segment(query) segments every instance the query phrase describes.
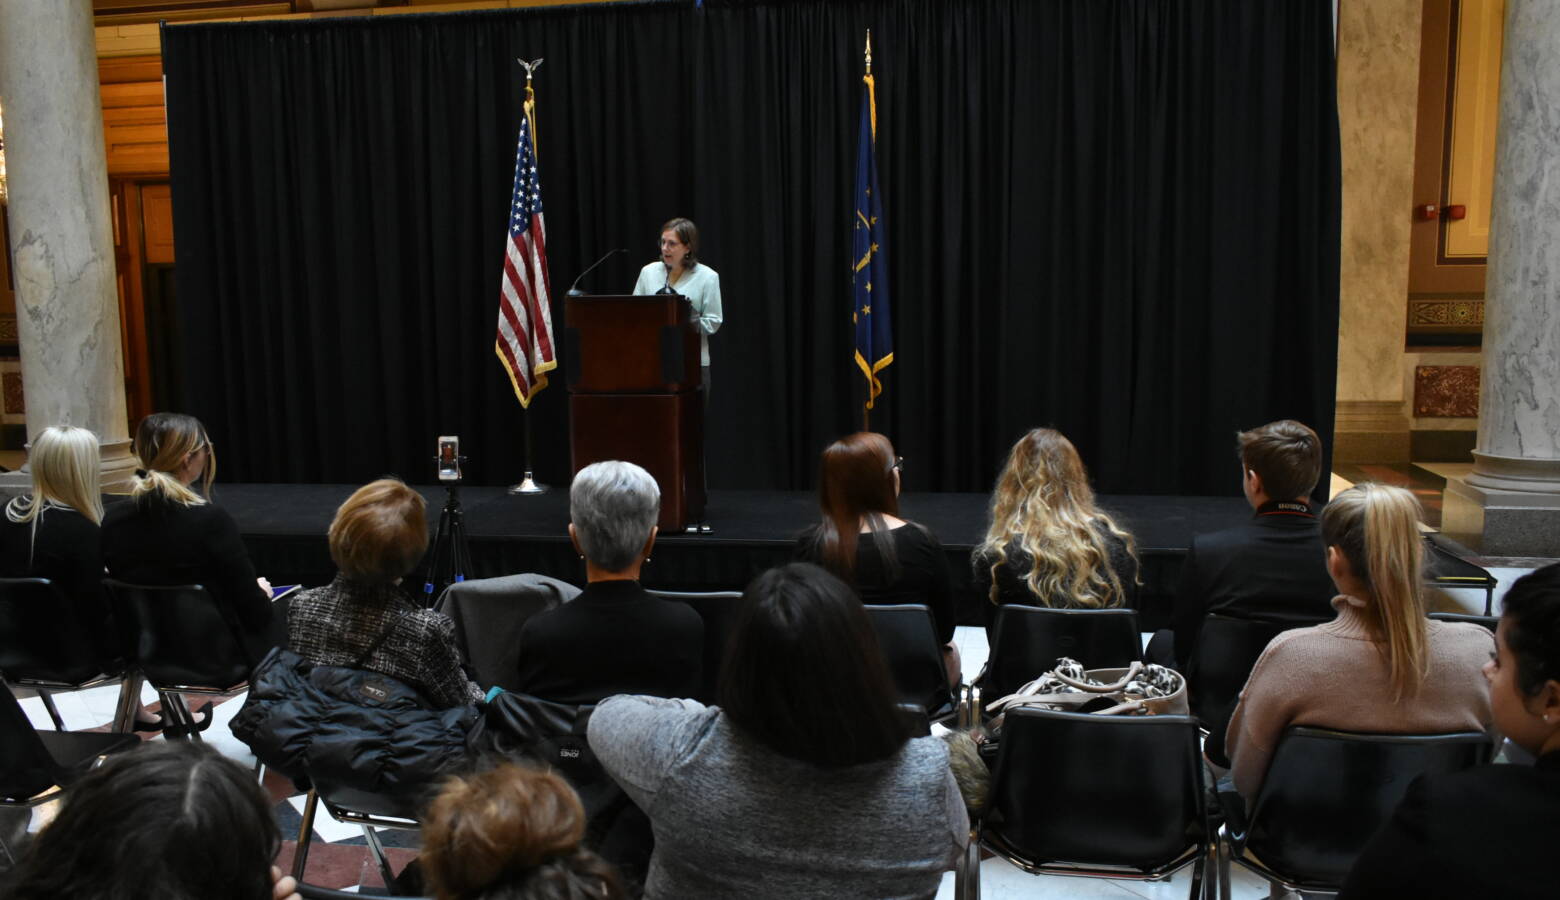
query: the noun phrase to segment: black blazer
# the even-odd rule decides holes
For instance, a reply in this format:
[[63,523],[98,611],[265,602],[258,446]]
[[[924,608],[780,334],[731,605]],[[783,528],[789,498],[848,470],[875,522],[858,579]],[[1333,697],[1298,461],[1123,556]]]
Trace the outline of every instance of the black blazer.
[[649,595],[636,581],[607,581],[590,583],[578,597],[528,619],[519,633],[518,668],[514,681],[500,686],[554,702],[579,705],[593,704],[613,694],[626,693],[672,698],[696,696],[702,684],[703,620],[688,604]]
[[1492,764],[1449,775],[1420,776],[1410,786],[1397,811],[1360,855],[1339,898],[1415,897],[1455,899],[1482,897],[1521,900],[1527,898],[1552,898],[1560,894],[1560,880],[1550,862],[1560,842],[1560,751],[1539,758],[1535,765]]
[[90,631],[86,639],[99,660],[109,660],[122,655],[109,603],[102,587],[104,571],[100,527],[75,510],[67,508],[47,508],[36,521],[35,539],[33,523],[15,523],[0,515],[0,577],[42,577],[52,580],[67,599],[74,604],[75,620]]
[[224,606],[229,621],[238,624],[251,655],[264,648],[272,615],[270,597],[257,585],[255,572],[232,516],[212,504],[188,506],[153,495],[145,495],[113,504],[106,510],[102,533],[103,556],[110,576],[127,583],[155,585],[202,584]]
[[1297,626],[1331,620],[1335,615],[1330,603],[1337,591],[1326,569],[1324,544],[1314,508],[1273,501],[1260,507],[1249,521],[1230,529],[1195,536],[1183,565],[1173,607],[1174,656],[1182,672],[1192,657],[1204,617],[1216,611],[1273,621],[1292,622]]

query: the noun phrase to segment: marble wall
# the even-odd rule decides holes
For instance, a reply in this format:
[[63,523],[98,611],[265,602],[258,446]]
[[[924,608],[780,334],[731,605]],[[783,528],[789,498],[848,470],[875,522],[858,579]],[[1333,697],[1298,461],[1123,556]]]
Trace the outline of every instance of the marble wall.
[[1337,66],[1342,162],[1342,220],[1338,381],[1337,455],[1342,459],[1407,460],[1409,428],[1402,375],[1418,88],[1422,0],[1374,0],[1339,4]]

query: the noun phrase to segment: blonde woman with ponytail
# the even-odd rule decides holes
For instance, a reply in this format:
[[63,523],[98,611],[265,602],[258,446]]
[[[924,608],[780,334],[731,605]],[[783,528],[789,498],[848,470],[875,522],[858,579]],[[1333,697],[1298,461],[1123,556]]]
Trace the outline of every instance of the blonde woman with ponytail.
[[256,664],[276,641],[268,634],[271,621],[270,585],[256,576],[232,516],[210,502],[209,494],[216,467],[215,451],[203,425],[191,415],[158,412],[144,418],[137,430],[132,448],[139,461],[130,500],[111,507],[103,524],[103,553],[108,572],[115,579],[137,584],[203,584],[228,611],[227,620],[241,625],[240,639]]
[[1337,618],[1323,625],[1286,631],[1272,640],[1255,665],[1231,719],[1225,739],[1236,789],[1250,801],[1254,799],[1283,730],[1294,724],[1360,732],[1406,734],[1485,730],[1492,724],[1489,695],[1481,670],[1495,648],[1491,633],[1478,625],[1428,620],[1422,586],[1423,542],[1418,527],[1422,511],[1416,498],[1407,489],[1365,482],[1337,495],[1321,513],[1327,568],[1340,594],[1331,601]]
[[989,599],[987,622],[994,622],[996,607],[1005,604],[1066,608],[1102,608],[1128,606],[1138,581],[1138,564],[1133,537],[1097,506],[1087,473],[1074,445],[1054,428],[1034,428],[1014,445],[991,498],[991,522],[986,536],[972,556],[975,580]]

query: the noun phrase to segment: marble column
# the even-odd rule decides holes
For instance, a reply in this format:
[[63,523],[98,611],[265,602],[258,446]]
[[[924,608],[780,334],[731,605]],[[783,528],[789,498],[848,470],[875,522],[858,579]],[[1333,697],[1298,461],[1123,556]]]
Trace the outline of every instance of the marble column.
[[[49,425],[70,424],[92,429],[102,441],[105,488],[121,485],[131,471],[114,251],[91,0],[0,0],[0,104],[4,107],[9,195],[8,210],[28,439]],[[13,474],[4,481],[8,488],[27,482]]]
[[1442,529],[1491,556],[1560,557],[1560,21],[1550,0],[1507,0],[1483,344],[1484,365],[1474,471],[1466,478],[1448,483]]
[[1374,0],[1368,3],[1348,2],[1338,5],[1337,69],[1342,185],[1337,393],[1333,461],[1337,462],[1408,462],[1411,426],[1406,411],[1403,375],[1405,306],[1410,242],[1422,0]]

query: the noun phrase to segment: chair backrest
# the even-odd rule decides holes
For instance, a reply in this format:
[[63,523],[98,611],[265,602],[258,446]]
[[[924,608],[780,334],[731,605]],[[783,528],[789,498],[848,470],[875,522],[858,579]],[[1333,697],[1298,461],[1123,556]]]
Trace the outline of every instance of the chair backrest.
[[715,703],[718,678],[742,593],[738,591],[688,592],[649,590],[652,595],[689,604],[701,617],[704,629],[703,680],[702,696],[693,698],[705,703]]
[[1493,747],[1489,736],[1481,732],[1426,735],[1377,735],[1348,733],[1308,727],[1288,728],[1274,754],[1251,815],[1245,846],[1275,872],[1303,883],[1326,886],[1341,884],[1364,846],[1400,803],[1409,785],[1419,774],[1456,772],[1488,761]]
[[1099,609],[1056,609],[1007,604],[998,608],[988,664],[982,688],[985,697],[994,698],[1011,693],[1025,683],[1053,669],[1059,657],[1071,657],[1090,669],[1124,667],[1141,658],[1142,647],[1136,612],[1125,608]]
[[228,689],[247,681],[252,666],[247,653],[217,600],[202,585],[156,586],[131,584],[111,579],[103,579],[113,601],[115,615],[124,634],[130,658],[155,688],[177,685]]
[[114,667],[114,661],[101,659],[95,650],[91,624],[81,621],[72,598],[67,597],[49,578],[0,578],[0,671],[13,680],[35,680],[68,684],[81,683]]
[[1182,856],[1190,846],[1207,838],[1202,768],[1195,720],[1188,716],[1101,716],[1021,707],[1005,714],[992,782],[991,805],[983,835],[1019,857],[1036,862],[1066,862],[1153,868]]
[[870,605],[865,607],[902,699],[925,710],[927,717],[934,719],[944,717],[953,711],[954,703],[930,608],[921,604]]
[[1469,614],[1444,612],[1433,612],[1429,614],[1429,618],[1447,622],[1460,622],[1480,625],[1493,633],[1497,629],[1499,617]]
[[65,774],[44,745],[5,680],[0,677],[0,802],[19,803],[55,785],[62,784]]
[[453,619],[458,642],[478,684],[486,685],[510,683],[518,667],[519,632],[529,617],[577,597],[581,589],[566,582],[539,574],[520,574],[452,583],[440,596],[434,608]]
[[1304,626],[1291,622],[1280,622],[1212,614],[1203,620],[1193,658],[1189,662],[1187,675],[1188,698],[1192,713],[1206,726],[1227,723],[1234,705],[1256,662],[1273,637],[1286,630]]

